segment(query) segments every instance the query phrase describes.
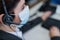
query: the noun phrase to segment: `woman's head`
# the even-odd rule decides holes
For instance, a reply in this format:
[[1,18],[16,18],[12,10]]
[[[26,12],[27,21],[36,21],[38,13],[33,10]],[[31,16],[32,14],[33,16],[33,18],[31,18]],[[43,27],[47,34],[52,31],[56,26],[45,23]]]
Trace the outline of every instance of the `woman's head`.
[[[25,5],[25,0],[4,0],[6,4],[6,7],[8,11],[10,14],[14,14],[15,15],[14,20],[16,22],[20,22],[20,20],[18,16],[17,16],[20,11],[22,11]],[[2,23],[2,18],[5,13],[4,14],[4,9],[2,4],[2,0],[0,0],[0,23]]]

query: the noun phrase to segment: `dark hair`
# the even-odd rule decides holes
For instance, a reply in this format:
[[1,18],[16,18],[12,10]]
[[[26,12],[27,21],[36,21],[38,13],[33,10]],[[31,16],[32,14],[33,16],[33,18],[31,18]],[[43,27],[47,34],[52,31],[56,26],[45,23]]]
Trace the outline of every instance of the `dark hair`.
[[[16,7],[16,6],[20,0],[5,0],[7,10],[10,11]],[[4,8],[3,10],[2,0],[0,0],[0,14],[2,14],[3,13],[4,15]]]

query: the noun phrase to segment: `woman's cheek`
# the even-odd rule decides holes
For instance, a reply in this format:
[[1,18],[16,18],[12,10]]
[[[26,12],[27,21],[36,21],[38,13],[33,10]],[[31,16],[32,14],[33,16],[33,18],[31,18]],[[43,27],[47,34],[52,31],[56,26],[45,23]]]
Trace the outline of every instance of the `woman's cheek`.
[[20,23],[21,21],[18,16],[15,16],[14,20],[13,21],[17,23]]

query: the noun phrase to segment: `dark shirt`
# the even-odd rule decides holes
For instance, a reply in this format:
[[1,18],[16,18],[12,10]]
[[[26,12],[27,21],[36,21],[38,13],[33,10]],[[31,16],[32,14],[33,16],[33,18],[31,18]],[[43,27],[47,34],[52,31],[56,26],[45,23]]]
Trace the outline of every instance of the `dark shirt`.
[[0,40],[22,40],[22,39],[16,36],[9,33],[5,32],[1,30],[0,31]]
[[50,39],[52,40],[60,40],[60,37],[54,37],[52,38]]

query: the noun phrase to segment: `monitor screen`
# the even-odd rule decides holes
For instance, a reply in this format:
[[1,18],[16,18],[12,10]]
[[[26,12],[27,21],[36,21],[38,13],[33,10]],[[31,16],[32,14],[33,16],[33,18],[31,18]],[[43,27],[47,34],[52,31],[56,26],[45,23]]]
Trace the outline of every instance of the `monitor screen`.
[[60,5],[60,0],[50,0],[50,4],[55,4]]

